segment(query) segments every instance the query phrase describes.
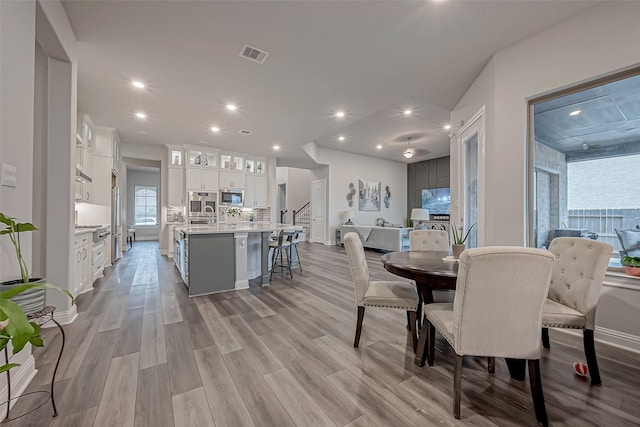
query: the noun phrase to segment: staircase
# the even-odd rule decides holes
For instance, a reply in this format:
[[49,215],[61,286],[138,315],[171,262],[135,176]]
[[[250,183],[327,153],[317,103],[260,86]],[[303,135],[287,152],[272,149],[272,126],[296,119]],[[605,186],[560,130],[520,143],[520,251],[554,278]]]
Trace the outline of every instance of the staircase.
[[308,240],[307,236],[310,228],[311,210],[310,201],[297,210],[293,210],[293,225],[302,225],[304,232],[304,236],[302,236],[302,240],[306,241]]

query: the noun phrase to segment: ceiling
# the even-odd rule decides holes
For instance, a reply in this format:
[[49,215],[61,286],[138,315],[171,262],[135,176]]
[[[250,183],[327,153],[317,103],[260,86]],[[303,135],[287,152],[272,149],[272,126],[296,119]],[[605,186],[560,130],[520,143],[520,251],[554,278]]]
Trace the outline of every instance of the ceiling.
[[[594,6],[594,1],[364,1],[62,1],[78,40],[78,109],[91,115],[96,124],[118,128],[124,142],[155,144],[201,144],[265,157],[278,156],[278,166],[310,168],[316,165],[300,147],[314,140],[319,146],[405,162],[400,152],[409,144],[419,152],[410,162],[445,156],[449,154],[449,138],[442,128],[449,120],[449,114],[494,53]],[[270,53],[263,65],[238,56],[245,43]],[[132,80],[141,80],[148,86],[141,91],[130,86]],[[227,102],[239,105],[236,113],[225,110]],[[149,115],[146,120],[136,119],[135,113],[141,111]],[[342,120],[333,116],[338,109],[347,112]],[[220,134],[211,133],[212,125],[221,128]],[[238,134],[241,129],[251,129],[251,135]],[[410,117],[402,113],[407,109],[414,110]],[[277,153],[271,148],[276,144],[282,147]]]
[[[537,141],[565,154],[567,161],[640,153],[640,74],[593,88],[534,105],[535,118],[534,125],[535,137]],[[575,116],[570,114],[579,111]]]

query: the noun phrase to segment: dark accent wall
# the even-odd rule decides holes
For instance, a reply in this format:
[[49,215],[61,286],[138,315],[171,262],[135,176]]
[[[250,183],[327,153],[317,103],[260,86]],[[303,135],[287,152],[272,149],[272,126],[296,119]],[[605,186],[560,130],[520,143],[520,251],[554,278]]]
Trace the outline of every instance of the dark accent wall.
[[409,219],[412,208],[421,208],[421,189],[450,187],[450,156],[445,157],[409,164],[407,171],[408,175],[407,186],[407,216]]

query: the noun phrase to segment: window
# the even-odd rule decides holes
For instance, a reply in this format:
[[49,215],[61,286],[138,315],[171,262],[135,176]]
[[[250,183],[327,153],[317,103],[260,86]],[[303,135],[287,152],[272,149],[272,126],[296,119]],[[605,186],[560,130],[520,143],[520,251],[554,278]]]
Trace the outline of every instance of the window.
[[567,236],[588,238],[605,242],[613,246],[614,251],[609,267],[620,267],[620,252],[625,250],[618,235],[619,231],[640,229],[640,199],[634,195],[634,187],[640,180],[640,87],[640,68],[530,102],[530,115],[533,125],[530,133],[529,152],[530,156],[529,213],[529,241],[532,246],[546,248],[554,237]]
[[157,225],[157,187],[135,186],[134,189],[135,204],[134,215],[134,222],[135,226],[153,226]]

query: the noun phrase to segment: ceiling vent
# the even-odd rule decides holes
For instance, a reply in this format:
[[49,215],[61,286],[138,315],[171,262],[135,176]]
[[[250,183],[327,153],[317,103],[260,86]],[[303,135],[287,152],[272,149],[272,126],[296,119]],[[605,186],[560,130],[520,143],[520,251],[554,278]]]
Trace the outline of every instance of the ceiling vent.
[[254,47],[245,44],[240,51],[239,56],[240,56],[258,63],[263,64],[269,55],[269,53],[265,51],[260,50]]
[[247,129],[242,129],[237,133],[244,135],[248,135],[252,134],[252,131]]

